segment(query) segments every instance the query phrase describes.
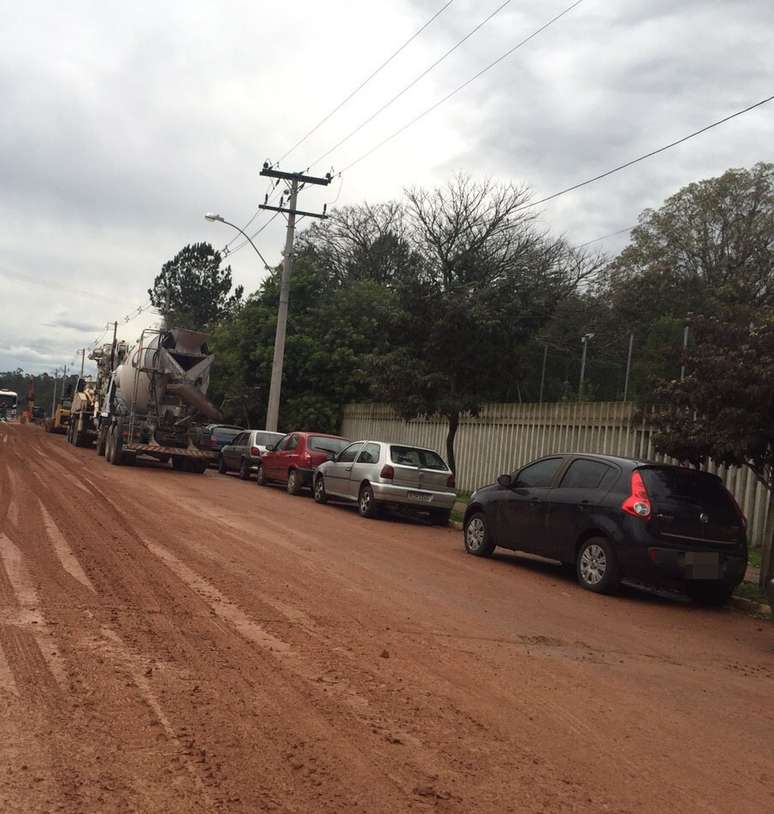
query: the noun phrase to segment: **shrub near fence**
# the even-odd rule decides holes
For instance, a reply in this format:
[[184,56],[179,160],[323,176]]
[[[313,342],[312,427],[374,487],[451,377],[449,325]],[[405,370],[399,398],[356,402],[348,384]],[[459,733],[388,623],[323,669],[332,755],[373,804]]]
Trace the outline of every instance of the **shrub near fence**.
[[[488,404],[483,406],[478,417],[468,415],[461,417],[455,444],[458,490],[469,492],[484,484],[493,482],[500,473],[512,471],[532,459],[555,452],[588,452],[663,461],[664,457],[656,454],[653,445],[653,429],[634,419],[635,407],[631,402],[561,402],[538,404]],[[440,417],[403,421],[388,404],[349,404],[344,409],[341,434],[350,439],[368,439],[409,443],[433,449],[446,458],[447,421]],[[718,474],[735,497],[748,519],[748,532],[751,545],[758,547],[762,544],[765,529],[768,495],[748,468],[720,468],[710,465],[706,470]]]

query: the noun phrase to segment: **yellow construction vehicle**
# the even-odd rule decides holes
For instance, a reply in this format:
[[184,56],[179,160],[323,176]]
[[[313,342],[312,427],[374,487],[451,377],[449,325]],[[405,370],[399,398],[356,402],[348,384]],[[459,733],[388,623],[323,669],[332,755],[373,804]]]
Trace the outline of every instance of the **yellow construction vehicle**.
[[53,414],[50,418],[47,418],[44,425],[46,432],[64,434],[67,432],[71,415],[71,408],[72,404],[69,398],[65,398],[55,403]]

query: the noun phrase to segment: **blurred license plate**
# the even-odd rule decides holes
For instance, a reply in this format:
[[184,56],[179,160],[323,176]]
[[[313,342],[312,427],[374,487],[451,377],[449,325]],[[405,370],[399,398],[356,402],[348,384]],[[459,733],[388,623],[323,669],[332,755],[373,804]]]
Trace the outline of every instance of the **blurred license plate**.
[[720,567],[719,554],[715,552],[690,552],[685,555],[685,563],[690,566],[693,578],[698,579],[717,579],[720,575]]
[[425,493],[409,491],[407,494],[408,499],[413,501],[425,503],[430,503],[432,500],[432,495],[427,494]]

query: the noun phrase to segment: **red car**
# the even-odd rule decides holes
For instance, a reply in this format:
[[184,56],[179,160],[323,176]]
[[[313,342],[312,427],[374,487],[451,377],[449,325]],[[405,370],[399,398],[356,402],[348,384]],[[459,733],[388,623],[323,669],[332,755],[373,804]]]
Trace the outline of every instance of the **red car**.
[[298,495],[303,487],[311,487],[313,473],[317,466],[333,457],[351,443],[349,440],[341,437],[311,432],[297,432],[288,433],[278,443],[263,454],[257,468],[256,479],[260,487],[272,482],[286,483],[288,494]]

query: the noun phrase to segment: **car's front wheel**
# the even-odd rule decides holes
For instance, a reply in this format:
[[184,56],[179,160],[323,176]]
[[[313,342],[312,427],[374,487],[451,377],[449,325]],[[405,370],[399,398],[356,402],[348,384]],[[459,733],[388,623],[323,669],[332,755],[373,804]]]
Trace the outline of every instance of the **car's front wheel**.
[[589,590],[600,593],[611,593],[617,590],[620,581],[616,556],[608,540],[602,537],[592,537],[583,542],[579,548],[576,563],[576,572],[578,581],[581,586]]
[[490,557],[496,547],[490,532],[487,520],[485,516],[482,512],[475,512],[467,518],[464,528],[464,540],[465,550],[470,554],[481,557]]
[[266,486],[267,484],[263,464],[259,463],[257,468],[256,475],[256,481],[258,486]]
[[316,503],[325,504],[327,501],[327,494],[325,488],[324,479],[322,475],[318,475],[314,483],[313,495]]
[[686,585],[686,592],[691,599],[698,604],[718,607],[726,604],[730,598],[733,592],[733,587],[725,583],[711,582],[688,582]]

